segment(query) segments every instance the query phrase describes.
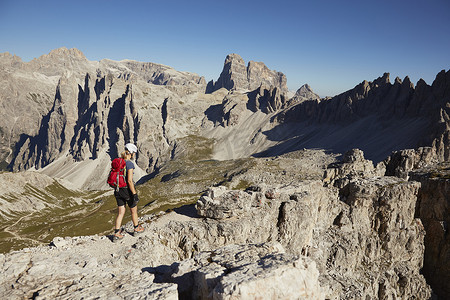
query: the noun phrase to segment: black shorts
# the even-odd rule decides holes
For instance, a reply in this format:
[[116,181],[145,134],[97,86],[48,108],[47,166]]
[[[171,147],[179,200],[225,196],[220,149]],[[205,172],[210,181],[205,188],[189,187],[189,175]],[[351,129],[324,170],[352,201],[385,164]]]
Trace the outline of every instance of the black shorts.
[[124,188],[119,188],[119,191],[114,191],[114,195],[118,206],[123,206],[126,204],[125,203],[131,208],[135,207],[137,204],[136,202],[135,204],[131,191],[126,187]]

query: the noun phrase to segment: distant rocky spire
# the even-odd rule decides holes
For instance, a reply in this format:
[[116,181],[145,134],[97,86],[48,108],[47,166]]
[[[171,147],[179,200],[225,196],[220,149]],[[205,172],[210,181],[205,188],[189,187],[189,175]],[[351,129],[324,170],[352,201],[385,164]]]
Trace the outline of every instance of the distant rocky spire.
[[308,84],[305,84],[299,88],[296,92],[294,97],[295,97],[301,100],[305,100],[320,99],[320,96],[316,94]]

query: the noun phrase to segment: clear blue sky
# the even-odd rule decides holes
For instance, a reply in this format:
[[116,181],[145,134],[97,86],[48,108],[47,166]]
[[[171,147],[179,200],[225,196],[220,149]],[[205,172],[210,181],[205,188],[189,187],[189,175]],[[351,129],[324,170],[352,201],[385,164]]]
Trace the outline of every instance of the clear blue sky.
[[265,1],[230,0],[226,1],[169,1],[107,0],[48,1],[0,0],[0,52],[10,52],[27,61],[60,47],[77,48],[83,52],[89,60],[100,60],[106,58],[115,60],[128,59],[165,64],[181,71],[190,71],[214,80],[219,77],[226,54],[237,53],[246,61],[262,61],[271,69],[282,72],[287,76],[289,89],[295,90],[306,82],[321,96],[334,95],[352,88],[363,80],[372,81],[386,72],[391,73],[391,83],[397,75],[402,79],[408,75],[415,84],[421,77],[430,85],[439,71],[450,67],[450,0],[389,0],[369,1],[365,0]]

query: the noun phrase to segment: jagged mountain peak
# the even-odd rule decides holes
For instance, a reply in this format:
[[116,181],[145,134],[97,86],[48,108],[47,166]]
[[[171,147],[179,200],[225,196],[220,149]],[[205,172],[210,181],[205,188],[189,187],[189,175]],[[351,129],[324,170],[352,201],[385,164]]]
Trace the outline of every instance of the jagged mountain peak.
[[384,76],[381,76],[374,80],[373,83],[380,86],[390,84],[390,73],[387,73],[387,72],[382,75]]
[[72,48],[68,49],[67,47],[61,47],[56,49],[52,50],[47,54],[45,54],[38,58],[38,59],[43,58],[74,58],[78,59],[87,60],[87,59],[84,54],[80,50],[76,48]]
[[288,93],[286,76],[282,73],[274,70],[270,70],[263,62],[250,61],[246,66],[244,61],[240,55],[233,53],[228,55],[225,60],[223,69],[217,81],[216,82],[212,81],[208,83],[207,90],[206,88],[207,93],[211,93],[221,88],[225,88],[228,90],[236,90],[253,91],[262,86],[269,88],[279,88],[284,94]]
[[22,62],[22,59],[18,56],[14,54],[12,54],[8,52],[3,52],[5,53],[0,53],[0,60],[12,60]]
[[320,99],[320,97],[316,94],[315,94],[313,90],[308,84],[304,84],[296,91],[295,96],[296,97],[301,97],[307,99]]
[[239,54],[233,53],[226,55],[225,63],[223,64],[231,63],[235,63],[233,62],[245,64],[245,62],[242,57]]

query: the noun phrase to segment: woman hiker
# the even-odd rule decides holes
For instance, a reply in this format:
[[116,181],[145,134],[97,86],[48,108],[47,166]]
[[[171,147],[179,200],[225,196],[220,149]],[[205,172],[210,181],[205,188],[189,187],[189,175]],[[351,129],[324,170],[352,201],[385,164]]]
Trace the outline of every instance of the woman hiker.
[[134,163],[131,160],[135,155],[137,151],[137,147],[131,143],[125,144],[125,151],[121,153],[121,157],[125,160],[126,164],[126,180],[127,186],[119,189],[114,192],[118,207],[118,214],[115,223],[113,240],[118,240],[124,237],[124,231],[121,227],[122,221],[126,211],[125,202],[129,206],[131,214],[132,221],[134,225],[134,233],[139,233],[144,231],[143,226],[138,223],[137,204],[139,200],[134,184],[133,179],[133,174],[135,167]]

